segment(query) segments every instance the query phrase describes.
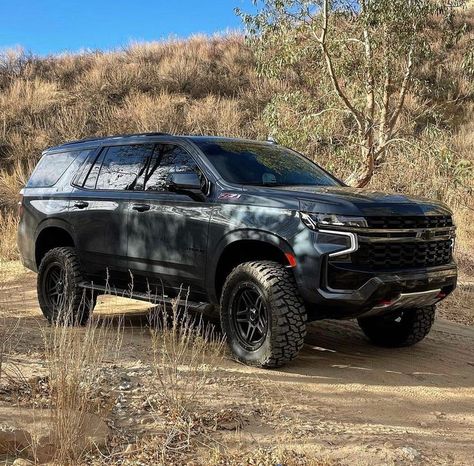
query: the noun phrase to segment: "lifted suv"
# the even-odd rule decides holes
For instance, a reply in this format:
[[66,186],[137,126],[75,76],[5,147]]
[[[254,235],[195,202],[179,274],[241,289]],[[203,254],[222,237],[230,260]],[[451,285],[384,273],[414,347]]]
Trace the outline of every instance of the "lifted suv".
[[298,153],[273,143],[215,137],[175,136],[159,133],[151,133],[77,141],[46,150],[23,192],[18,240],[24,265],[38,273],[38,298],[43,313],[52,323],[66,310],[76,323],[85,324],[94,306],[96,295],[106,290],[123,293],[133,280],[133,297],[146,299],[155,293],[169,300],[186,289],[191,307],[220,313],[221,324],[234,355],[242,362],[272,368],[292,360],[302,348],[308,321],[326,318],[339,319],[357,318],[362,330],[374,344],[392,347],[416,344],[428,334],[433,323],[436,304],[455,289],[457,272],[452,255],[455,234],[450,209],[438,202],[350,188]]

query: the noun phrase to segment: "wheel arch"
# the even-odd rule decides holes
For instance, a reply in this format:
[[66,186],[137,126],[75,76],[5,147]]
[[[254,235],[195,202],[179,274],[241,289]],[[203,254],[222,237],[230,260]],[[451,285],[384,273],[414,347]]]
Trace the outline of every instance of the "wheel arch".
[[72,230],[67,222],[61,220],[49,219],[40,224],[35,235],[35,259],[36,267],[39,267],[42,259],[48,251],[56,247],[75,247],[75,242]]
[[207,281],[211,301],[218,303],[220,298],[221,291],[226,278],[233,268],[242,263],[257,260],[271,260],[285,265],[291,268],[290,258],[294,257],[294,253],[290,245],[280,237],[272,233],[255,230],[242,230],[237,232],[233,232],[225,237],[218,245],[208,268]]

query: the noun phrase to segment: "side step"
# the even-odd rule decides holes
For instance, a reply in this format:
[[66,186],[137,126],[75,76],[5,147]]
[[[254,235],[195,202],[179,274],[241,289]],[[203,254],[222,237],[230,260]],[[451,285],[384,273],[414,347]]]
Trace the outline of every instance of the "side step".
[[[98,285],[87,282],[82,282],[78,285],[85,289],[97,291],[101,294],[109,294],[115,296],[149,302],[154,305],[164,304],[168,305],[172,304],[173,299],[166,295],[162,295],[158,296],[147,293],[127,290]],[[179,301],[179,305],[184,307],[185,306],[194,312],[208,313],[212,313],[214,307],[212,304],[205,302],[197,302],[181,299]]]

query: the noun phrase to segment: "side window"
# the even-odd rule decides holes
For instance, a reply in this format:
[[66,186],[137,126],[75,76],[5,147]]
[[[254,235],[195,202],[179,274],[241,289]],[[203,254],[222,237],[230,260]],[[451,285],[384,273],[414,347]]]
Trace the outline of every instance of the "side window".
[[89,172],[96,159],[98,154],[95,149],[91,149],[83,152],[87,152],[87,153],[81,162],[82,163],[78,166],[78,170],[76,170],[76,174],[73,180],[74,185],[82,187]]
[[101,165],[102,165],[106,149],[102,149],[100,153],[96,158],[94,164],[93,162],[92,167],[90,167],[84,172],[86,177],[85,181],[83,184],[84,187],[90,189],[95,189],[96,184]]
[[[109,190],[139,190],[143,189],[144,174],[146,167],[146,163],[153,152],[153,145],[126,145],[122,146],[112,146],[103,152],[92,168],[84,186],[91,187],[97,177],[95,185],[96,189]],[[101,164],[101,157],[103,160]]]
[[179,146],[167,144],[161,144],[156,146],[151,162],[147,171],[145,182],[145,190],[150,191],[166,191],[169,178],[172,173],[194,171],[200,175],[201,173],[199,168],[194,160],[188,152]]
[[69,151],[67,152],[45,154],[41,159],[35,169],[26,186],[30,188],[47,187],[54,186],[82,151]]

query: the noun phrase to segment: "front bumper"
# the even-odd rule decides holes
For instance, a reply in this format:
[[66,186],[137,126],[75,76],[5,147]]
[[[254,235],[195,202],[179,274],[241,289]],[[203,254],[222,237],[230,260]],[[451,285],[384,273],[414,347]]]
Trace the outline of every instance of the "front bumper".
[[[453,262],[447,265],[427,269],[403,270],[380,273],[370,279],[357,289],[348,291],[319,288],[315,299],[305,303],[311,319],[331,318],[340,319],[357,317],[369,312],[385,303],[401,301],[404,295],[432,291],[437,291],[435,300],[431,294],[426,293],[426,300],[418,300],[417,305],[429,305],[444,298],[455,289],[457,280],[457,265]],[[391,310],[387,305],[387,310]]]

